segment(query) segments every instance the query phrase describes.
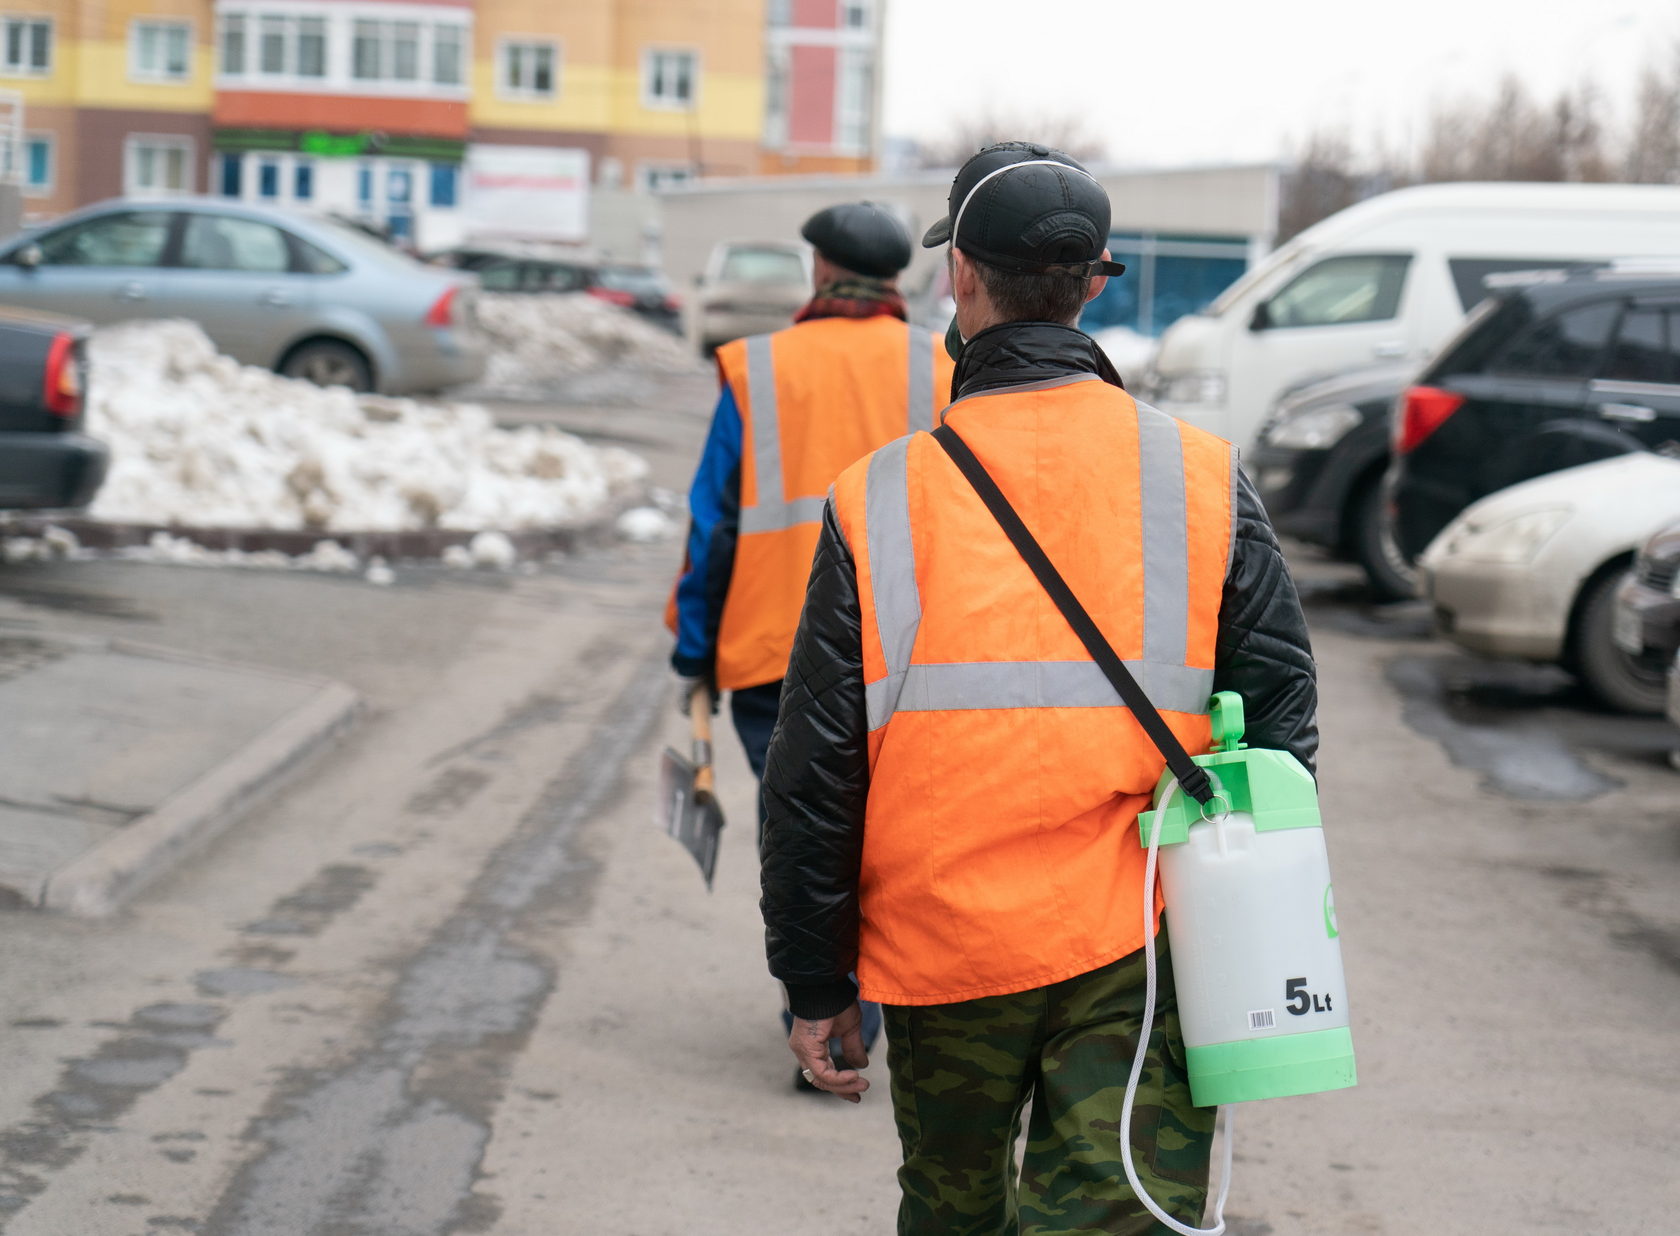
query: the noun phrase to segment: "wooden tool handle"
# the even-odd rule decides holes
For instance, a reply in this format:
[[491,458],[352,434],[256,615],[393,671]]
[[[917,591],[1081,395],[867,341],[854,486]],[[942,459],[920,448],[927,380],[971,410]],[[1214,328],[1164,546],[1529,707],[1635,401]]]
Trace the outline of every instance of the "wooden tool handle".
[[710,689],[703,681],[695,685],[689,703],[689,712],[693,742],[693,757],[696,768],[693,787],[698,791],[713,793],[715,789],[712,761],[711,729],[712,697]]

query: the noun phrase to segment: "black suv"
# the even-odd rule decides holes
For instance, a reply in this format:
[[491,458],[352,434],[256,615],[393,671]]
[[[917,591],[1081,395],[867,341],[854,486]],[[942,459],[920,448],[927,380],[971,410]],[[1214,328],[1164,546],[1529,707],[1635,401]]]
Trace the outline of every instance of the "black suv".
[[1449,521],[1478,498],[1523,480],[1607,457],[1680,441],[1680,266],[1625,263],[1504,278],[1395,405],[1392,427],[1394,460],[1389,476],[1395,543],[1407,559],[1414,560]]

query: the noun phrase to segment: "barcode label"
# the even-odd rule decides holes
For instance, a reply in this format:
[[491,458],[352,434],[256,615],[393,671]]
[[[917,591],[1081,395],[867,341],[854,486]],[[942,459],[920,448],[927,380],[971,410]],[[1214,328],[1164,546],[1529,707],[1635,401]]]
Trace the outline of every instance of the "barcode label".
[[1275,1011],[1271,1009],[1249,1011],[1249,1026],[1250,1030],[1270,1029],[1275,1028]]

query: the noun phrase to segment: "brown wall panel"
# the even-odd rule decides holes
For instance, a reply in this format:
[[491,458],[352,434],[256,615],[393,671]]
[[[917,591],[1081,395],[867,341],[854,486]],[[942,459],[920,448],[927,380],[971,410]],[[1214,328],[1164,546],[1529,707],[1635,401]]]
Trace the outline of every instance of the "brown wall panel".
[[124,143],[131,134],[150,134],[191,137],[195,142],[191,191],[204,192],[207,161],[211,147],[211,123],[208,115],[168,112],[83,108],[77,114],[77,206],[123,194]]

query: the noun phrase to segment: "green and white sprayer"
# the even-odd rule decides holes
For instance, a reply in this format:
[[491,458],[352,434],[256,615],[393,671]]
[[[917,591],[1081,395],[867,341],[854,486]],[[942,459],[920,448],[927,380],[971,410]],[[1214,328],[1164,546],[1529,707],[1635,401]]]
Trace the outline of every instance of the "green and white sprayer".
[[[1153,1022],[1157,988],[1152,916],[1157,865],[1171,938],[1173,971],[1193,1103],[1220,1107],[1224,1152],[1214,1228],[1184,1226],[1161,1210],[1138,1180],[1128,1144],[1124,1164],[1131,1188],[1156,1218],[1175,1233],[1212,1236],[1225,1230],[1222,1214],[1231,1172],[1231,1104],[1347,1088],[1357,1082],[1338,929],[1315,782],[1289,752],[1245,747],[1242,699],[1234,692],[1220,692],[1210,702],[1214,751],[1192,759],[1212,780],[1214,796],[1207,805],[1196,803],[1168,770],[1155,792],[1155,808],[1139,816],[1139,840],[1149,851],[1145,877],[1146,988],[1144,1026]],[[1127,1130],[1147,1047],[1144,1035],[1135,1056],[1123,1106],[1121,1128]]]

